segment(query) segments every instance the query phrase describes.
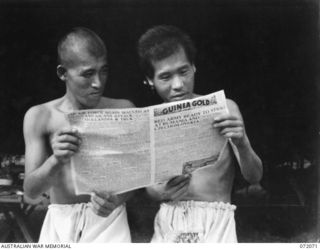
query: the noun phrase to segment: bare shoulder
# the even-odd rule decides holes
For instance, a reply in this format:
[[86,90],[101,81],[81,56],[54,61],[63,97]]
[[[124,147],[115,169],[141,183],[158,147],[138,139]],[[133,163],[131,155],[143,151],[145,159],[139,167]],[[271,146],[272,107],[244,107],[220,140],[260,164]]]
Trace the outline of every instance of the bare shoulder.
[[35,120],[39,118],[47,115],[48,114],[48,110],[46,106],[47,105],[41,104],[32,107],[28,109],[26,113],[24,118],[24,122],[30,122],[31,120]]
[[241,113],[237,104],[237,103],[230,99],[226,99],[228,110],[231,112],[229,113],[238,114],[242,115],[241,114]]
[[102,99],[102,107],[100,108],[112,108],[117,109],[128,108],[132,108],[136,106],[129,100],[125,99],[116,99],[104,97]]
[[27,111],[24,117],[24,130],[28,130],[31,129],[35,130],[40,129],[38,130],[43,130],[48,121],[55,106],[59,99],[58,99],[45,103],[33,106],[27,110]]
[[50,114],[60,100],[61,99],[56,99],[45,103],[33,106],[27,110],[26,114],[25,115],[25,119],[31,119],[36,118],[38,119],[44,116],[46,116]]

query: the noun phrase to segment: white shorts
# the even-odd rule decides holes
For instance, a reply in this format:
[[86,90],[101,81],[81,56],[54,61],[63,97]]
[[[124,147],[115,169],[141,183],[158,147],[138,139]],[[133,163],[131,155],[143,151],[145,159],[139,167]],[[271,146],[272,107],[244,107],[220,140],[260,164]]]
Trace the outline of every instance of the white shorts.
[[218,202],[186,201],[180,201],[178,202],[162,203],[155,219],[154,226],[154,234],[151,242],[174,242],[178,243],[199,242],[210,242],[214,243],[231,242],[235,243],[237,240],[234,216],[235,206],[228,203]]
[[107,217],[103,217],[99,216],[94,213],[90,203],[80,203],[78,204],[69,204],[65,205],[55,204],[50,205],[43,224],[39,240],[40,243],[86,243],[95,242],[99,243],[112,242],[131,242],[130,230],[128,225],[126,209],[124,205],[118,207]]

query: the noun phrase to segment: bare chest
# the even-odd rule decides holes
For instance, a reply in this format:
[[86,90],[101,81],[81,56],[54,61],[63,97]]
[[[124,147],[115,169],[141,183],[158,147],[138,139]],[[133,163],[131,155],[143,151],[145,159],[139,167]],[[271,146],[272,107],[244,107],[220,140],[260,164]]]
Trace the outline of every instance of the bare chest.
[[60,111],[54,110],[51,113],[50,117],[48,120],[47,127],[46,131],[49,138],[50,141],[54,135],[64,128],[69,127],[70,125],[67,119],[66,114]]

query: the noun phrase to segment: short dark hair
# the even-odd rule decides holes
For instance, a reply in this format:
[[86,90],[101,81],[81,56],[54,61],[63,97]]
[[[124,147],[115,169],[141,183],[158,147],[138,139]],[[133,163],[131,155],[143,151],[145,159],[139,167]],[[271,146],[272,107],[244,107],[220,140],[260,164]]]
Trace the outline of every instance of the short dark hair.
[[67,53],[71,47],[75,44],[79,42],[83,44],[90,54],[96,57],[107,56],[107,51],[105,45],[101,38],[94,32],[88,28],[80,27],[75,27],[60,39],[58,43],[57,49],[58,59],[58,63],[62,65],[68,63]]
[[192,63],[194,63],[196,52],[195,47],[190,37],[184,32],[178,28],[174,26],[168,25],[160,25],[152,28],[146,31],[139,39],[137,49],[138,51],[140,67],[145,75],[153,79],[154,74],[154,70],[152,65],[152,61],[158,61],[166,58],[172,55],[176,52],[182,47],[186,54],[188,60]]

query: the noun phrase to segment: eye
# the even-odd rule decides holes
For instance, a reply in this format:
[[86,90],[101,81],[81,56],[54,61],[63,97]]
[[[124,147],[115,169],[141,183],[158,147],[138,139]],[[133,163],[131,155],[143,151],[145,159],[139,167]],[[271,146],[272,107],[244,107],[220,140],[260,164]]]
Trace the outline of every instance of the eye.
[[162,74],[164,75],[160,75],[159,78],[160,80],[165,81],[169,81],[171,77],[171,75],[169,74]]
[[88,70],[90,71],[86,71],[81,74],[82,76],[86,78],[90,78],[94,75],[94,71],[92,70]]
[[187,75],[189,72],[189,68],[182,68],[179,72],[180,75]]

